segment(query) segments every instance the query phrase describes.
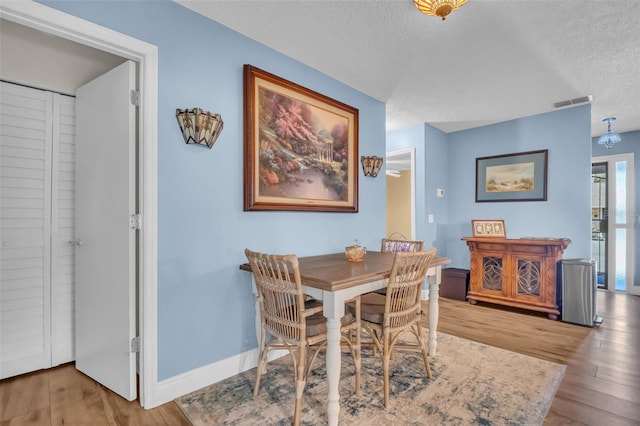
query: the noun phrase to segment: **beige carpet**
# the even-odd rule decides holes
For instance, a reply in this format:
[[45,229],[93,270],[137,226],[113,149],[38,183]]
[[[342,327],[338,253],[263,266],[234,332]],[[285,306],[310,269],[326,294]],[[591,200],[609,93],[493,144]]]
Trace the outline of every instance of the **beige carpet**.
[[[565,366],[445,334],[439,333],[438,354],[431,358],[432,379],[427,379],[419,354],[410,353],[395,355],[391,365],[391,407],[384,409],[380,358],[363,352],[362,394],[357,397],[354,392],[353,365],[350,354],[343,354],[340,390],[341,402],[340,425],[541,425],[565,371]],[[268,373],[263,377],[259,394],[255,398],[252,393],[256,368],[176,399],[177,403],[194,425],[291,425],[293,410],[293,368],[289,357],[285,357],[269,364]],[[326,375],[323,358],[319,357],[310,376],[303,400],[303,425],[326,425]]]

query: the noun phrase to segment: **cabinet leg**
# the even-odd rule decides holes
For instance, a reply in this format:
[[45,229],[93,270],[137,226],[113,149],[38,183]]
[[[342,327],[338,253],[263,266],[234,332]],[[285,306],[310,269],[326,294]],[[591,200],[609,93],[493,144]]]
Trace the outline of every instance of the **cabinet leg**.
[[549,313],[548,314],[548,318],[551,320],[557,320],[557,314]]
[[468,301],[470,304],[474,305],[478,302],[476,300],[469,298]]

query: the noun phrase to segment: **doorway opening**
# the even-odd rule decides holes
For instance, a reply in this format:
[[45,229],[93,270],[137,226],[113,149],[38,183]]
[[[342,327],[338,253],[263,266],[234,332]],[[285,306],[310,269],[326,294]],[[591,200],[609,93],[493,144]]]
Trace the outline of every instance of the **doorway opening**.
[[592,258],[596,261],[597,273],[597,287],[603,289],[608,289],[607,268],[608,238],[608,213],[607,194],[608,168],[606,162],[592,163],[592,201],[591,208]]
[[93,47],[130,60],[139,64],[140,103],[139,112],[140,124],[137,132],[139,139],[139,155],[138,166],[141,174],[137,185],[140,214],[144,219],[144,226],[138,231],[140,247],[136,257],[139,263],[138,279],[140,284],[139,292],[140,358],[140,404],[146,408],[151,408],[173,399],[175,395],[162,395],[158,393],[157,366],[157,175],[157,90],[158,50],[155,46],[37,3],[31,2],[5,2],[0,5],[0,19],[8,21],[87,46]]
[[415,148],[409,149],[387,152],[386,159],[387,198],[386,211],[386,235],[390,235],[395,232],[399,232],[410,239],[415,239]]
[[598,287],[611,291],[624,291],[633,294],[640,294],[640,285],[634,285],[634,259],[635,219],[634,208],[635,204],[634,195],[634,158],[633,153],[626,153],[608,156],[596,157],[592,158],[592,257],[597,261]]

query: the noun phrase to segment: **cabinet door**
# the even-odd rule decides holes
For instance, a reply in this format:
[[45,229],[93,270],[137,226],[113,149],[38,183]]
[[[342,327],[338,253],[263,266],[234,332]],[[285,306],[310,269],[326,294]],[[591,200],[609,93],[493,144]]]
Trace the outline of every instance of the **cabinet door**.
[[511,297],[515,299],[531,302],[531,301],[543,303],[545,298],[545,290],[543,270],[544,268],[544,258],[540,257],[513,255],[512,262],[513,273],[514,279]]
[[482,252],[484,253],[477,253],[477,263],[480,274],[475,274],[475,282],[473,287],[473,291],[482,294],[498,296],[504,296],[508,295],[508,281],[507,279],[509,266],[505,255],[500,253]]

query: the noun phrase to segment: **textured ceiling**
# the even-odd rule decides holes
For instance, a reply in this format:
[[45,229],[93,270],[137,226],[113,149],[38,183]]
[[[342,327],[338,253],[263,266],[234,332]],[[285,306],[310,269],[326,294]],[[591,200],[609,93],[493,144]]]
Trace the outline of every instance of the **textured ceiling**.
[[176,0],[180,4],[266,45],[387,104],[387,130],[393,130],[425,122],[447,133],[551,111],[555,102],[592,95],[592,136],[600,135],[606,128],[601,119],[611,116],[618,117],[612,128],[620,133],[640,129],[640,0],[601,1],[589,0],[471,0],[445,20],[420,14],[411,0],[329,0],[278,1],[274,0],[207,1]]

